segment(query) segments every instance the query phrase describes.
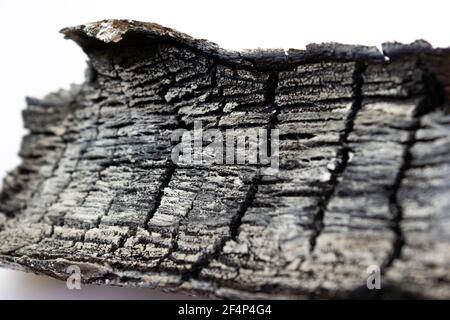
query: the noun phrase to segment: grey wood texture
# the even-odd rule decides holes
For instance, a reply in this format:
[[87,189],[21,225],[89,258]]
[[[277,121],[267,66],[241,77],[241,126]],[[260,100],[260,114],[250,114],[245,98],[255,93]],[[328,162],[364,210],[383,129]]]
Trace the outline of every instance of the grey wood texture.
[[[448,102],[450,95],[450,50],[432,48],[422,40],[409,45],[390,43],[383,45],[383,54],[373,47],[313,43],[304,50],[256,50],[239,53],[223,50],[216,45],[154,24],[121,20],[109,20],[62,30],[66,37],[75,40],[90,58],[84,84],[53,93],[42,99],[29,98],[23,115],[28,134],[24,137],[20,153],[23,162],[5,178],[0,198],[0,265],[66,279],[69,265],[79,265],[84,282],[126,286],[142,286],[223,298],[450,298],[450,120]],[[201,120],[206,128],[247,128],[280,129],[280,169],[278,173],[257,165],[179,165],[172,163],[170,133],[179,128],[191,129],[195,120]],[[380,265],[382,290],[367,290],[367,266]]]

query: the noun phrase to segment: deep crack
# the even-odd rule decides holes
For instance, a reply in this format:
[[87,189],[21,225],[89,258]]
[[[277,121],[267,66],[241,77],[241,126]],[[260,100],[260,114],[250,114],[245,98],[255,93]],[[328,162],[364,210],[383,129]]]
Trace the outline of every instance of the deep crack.
[[310,253],[314,252],[318,238],[322,232],[324,227],[324,219],[328,204],[335,192],[336,188],[339,183],[339,178],[343,173],[347,167],[349,159],[348,137],[353,130],[355,120],[358,113],[362,106],[362,102],[363,98],[362,93],[363,79],[363,75],[366,65],[361,62],[356,62],[353,77],[353,93],[354,99],[350,111],[345,120],[345,127],[339,138],[339,148],[336,155],[336,167],[331,174],[329,182],[330,187],[320,199],[318,206],[318,211],[314,218],[312,225],[313,233],[310,239]]

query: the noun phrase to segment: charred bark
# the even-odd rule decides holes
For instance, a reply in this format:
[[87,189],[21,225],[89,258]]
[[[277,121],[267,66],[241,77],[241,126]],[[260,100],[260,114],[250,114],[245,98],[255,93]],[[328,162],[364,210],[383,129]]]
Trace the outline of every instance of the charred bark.
[[[6,177],[0,197],[0,264],[64,279],[68,265],[80,265],[85,283],[156,287],[168,290],[230,298],[300,298],[401,297],[450,298],[450,118],[447,111],[450,94],[450,49],[434,49],[422,40],[409,45],[383,44],[383,55],[376,48],[335,44],[309,45],[306,50],[277,50],[237,52],[225,51],[214,44],[153,24],[130,21],[108,20],[61,31],[81,46],[90,58],[85,84],[38,99],[29,99],[23,118],[29,133],[24,137],[20,153],[23,162]],[[224,132],[229,128],[280,129],[279,172],[257,165],[180,165],[172,162],[170,134],[179,128],[191,129],[195,120]],[[366,290],[367,266],[380,266],[382,274],[382,290]]]

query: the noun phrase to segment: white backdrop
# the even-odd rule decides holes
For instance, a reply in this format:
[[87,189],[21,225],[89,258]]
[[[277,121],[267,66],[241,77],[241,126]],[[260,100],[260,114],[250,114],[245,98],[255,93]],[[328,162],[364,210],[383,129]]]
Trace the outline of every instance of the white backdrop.
[[[181,31],[196,37],[211,40],[226,48],[240,50],[246,48],[303,48],[307,43],[334,41],[353,44],[379,45],[385,41],[411,42],[422,37],[436,46],[450,47],[450,5],[448,1],[438,0],[416,1],[398,1],[386,0],[368,1],[356,0],[272,1],[254,0],[199,1],[99,0],[78,0],[74,1],[56,0],[0,0],[0,144],[1,148],[0,173],[1,178],[20,161],[17,156],[21,137],[25,132],[22,128],[21,112],[26,95],[38,97],[62,87],[67,88],[71,82],[82,82],[86,57],[74,43],[64,40],[58,32],[62,27],[109,18],[121,18],[155,22]],[[0,270],[0,298],[165,298],[177,298],[177,295],[165,295],[148,290],[139,290],[88,286],[79,292],[67,291],[63,283],[5,270]]]

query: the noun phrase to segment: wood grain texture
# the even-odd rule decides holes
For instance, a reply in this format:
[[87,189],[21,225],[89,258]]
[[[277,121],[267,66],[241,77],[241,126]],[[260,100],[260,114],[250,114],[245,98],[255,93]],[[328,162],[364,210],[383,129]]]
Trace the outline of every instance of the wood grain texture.
[[[81,46],[90,58],[85,83],[40,99],[28,98],[24,118],[29,133],[24,137],[20,153],[23,162],[5,178],[0,198],[0,265],[66,279],[68,265],[80,265],[84,282],[128,286],[143,286],[227,298],[450,298],[450,120],[448,102],[450,95],[450,50],[433,48],[421,40],[409,45],[395,43],[383,44],[383,55],[376,48],[335,44],[312,44],[304,50],[258,50],[239,53],[224,50],[214,44],[154,24],[119,20],[106,20],[61,31]],[[170,134],[180,128],[190,129],[197,119],[206,127],[224,131],[231,128],[280,129],[280,170],[276,173],[261,165],[180,165],[172,162]],[[382,272],[382,291],[366,289],[367,266],[379,265]]]

